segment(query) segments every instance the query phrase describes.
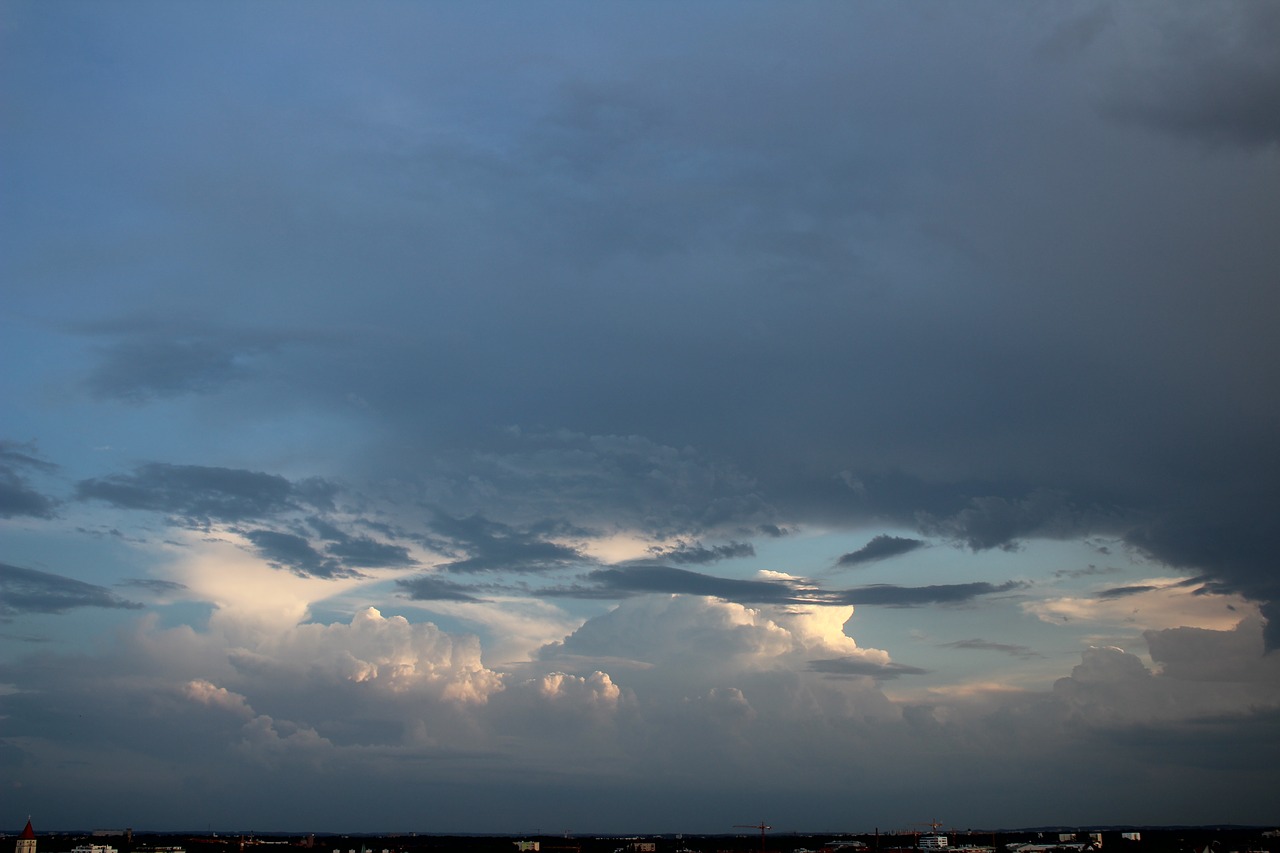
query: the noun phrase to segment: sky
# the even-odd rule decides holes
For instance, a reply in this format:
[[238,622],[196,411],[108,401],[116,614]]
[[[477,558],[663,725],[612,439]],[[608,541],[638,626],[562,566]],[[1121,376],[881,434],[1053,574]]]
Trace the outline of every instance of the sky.
[[743,823],[814,832],[1075,824],[1280,823],[1280,396],[1280,6],[1269,2],[1124,2],[180,3],[55,1],[0,4],[0,788],[9,826],[318,831],[724,833]]

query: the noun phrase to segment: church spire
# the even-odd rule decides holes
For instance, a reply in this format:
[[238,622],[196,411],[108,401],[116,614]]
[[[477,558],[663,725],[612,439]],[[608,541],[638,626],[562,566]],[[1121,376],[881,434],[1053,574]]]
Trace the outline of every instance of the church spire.
[[14,853],[36,853],[36,837],[29,817],[24,829],[15,845],[15,849]]

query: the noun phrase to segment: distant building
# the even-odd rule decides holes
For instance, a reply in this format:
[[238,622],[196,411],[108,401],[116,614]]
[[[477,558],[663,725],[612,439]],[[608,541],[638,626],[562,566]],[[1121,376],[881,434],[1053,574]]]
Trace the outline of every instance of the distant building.
[[36,839],[30,819],[28,819],[24,829],[20,835],[15,845],[15,853],[36,853]]
[[83,844],[72,849],[71,853],[119,853],[113,846],[100,844]]

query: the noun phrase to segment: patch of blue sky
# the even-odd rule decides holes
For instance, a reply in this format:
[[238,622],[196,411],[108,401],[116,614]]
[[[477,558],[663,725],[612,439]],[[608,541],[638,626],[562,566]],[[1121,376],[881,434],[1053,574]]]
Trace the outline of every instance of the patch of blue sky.
[[8,521],[3,524],[4,552],[0,559],[10,564],[108,587],[126,578],[146,578],[165,558],[149,548],[140,547],[143,534],[136,530],[124,530],[109,523],[99,525],[81,517],[73,529],[66,522],[25,519]]

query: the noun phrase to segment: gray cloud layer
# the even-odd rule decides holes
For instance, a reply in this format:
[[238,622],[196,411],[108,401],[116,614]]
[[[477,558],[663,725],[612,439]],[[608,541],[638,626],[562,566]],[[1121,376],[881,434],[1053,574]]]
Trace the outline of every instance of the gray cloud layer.
[[1013,581],[997,584],[979,582],[908,587],[884,584],[876,584],[844,590],[824,590],[816,588],[811,582],[798,580],[747,580],[717,577],[684,569],[657,565],[630,565],[592,570],[584,577],[588,584],[541,589],[537,594],[552,597],[581,598],[607,598],[658,593],[710,596],[742,604],[778,604],[875,605],[899,607],[965,603],[981,596],[1016,590],[1024,585]]
[[31,448],[11,441],[0,441],[0,517],[8,518],[26,516],[41,518],[51,518],[57,505],[54,500],[34,489],[24,471],[50,471],[57,467],[35,456]]
[[69,610],[84,607],[98,607],[116,609],[139,609],[143,605],[120,598],[105,588],[63,576],[8,564],[0,562],[0,618],[21,613],[64,613]]
[[76,493],[81,500],[99,500],[121,508],[161,512],[197,521],[216,521],[231,522],[264,518],[305,507],[330,507],[334,486],[317,479],[295,484],[280,476],[244,470],[194,465],[176,465],[164,463],[150,463],[138,467],[133,473],[84,480],[77,484]]

